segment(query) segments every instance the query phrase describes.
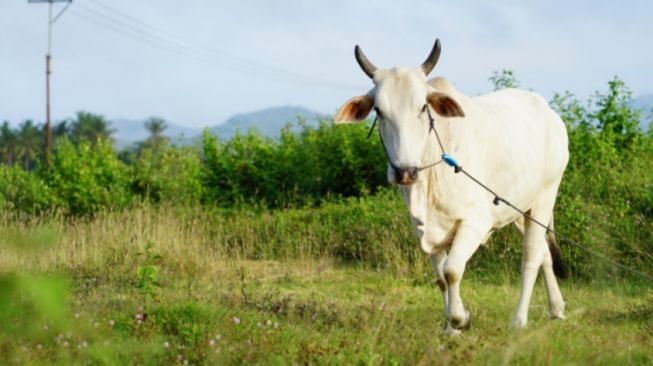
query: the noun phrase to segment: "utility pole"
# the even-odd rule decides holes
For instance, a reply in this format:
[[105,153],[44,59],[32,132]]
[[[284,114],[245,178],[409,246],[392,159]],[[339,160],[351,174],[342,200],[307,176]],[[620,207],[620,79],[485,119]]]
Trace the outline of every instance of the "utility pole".
[[[50,88],[51,62],[52,56],[51,57],[52,42],[52,26],[56,21],[68,8],[72,4],[72,0],[28,0],[28,3],[48,3],[49,7],[48,12],[48,42],[46,58],[46,122],[45,135],[47,164],[51,167],[52,153],[51,119]],[[66,2],[67,4],[53,19],[52,15],[53,5],[56,2]]]

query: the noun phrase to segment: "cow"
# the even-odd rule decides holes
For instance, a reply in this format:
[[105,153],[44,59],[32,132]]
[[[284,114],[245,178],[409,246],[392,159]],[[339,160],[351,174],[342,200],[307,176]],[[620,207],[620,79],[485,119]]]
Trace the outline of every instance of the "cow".
[[[567,274],[555,236],[545,228],[537,225],[527,215],[553,229],[553,211],[558,189],[568,161],[568,139],[565,125],[543,97],[535,93],[511,88],[471,97],[459,91],[443,77],[426,80],[442,53],[440,42],[437,38],[429,55],[420,67],[398,67],[377,70],[356,44],[355,57],[362,70],[372,79],[374,86],[366,94],[349,99],[339,110],[334,119],[335,124],[363,121],[374,109],[382,144],[388,160],[387,178],[390,183],[398,186],[405,201],[422,250],[429,255],[444,304],[444,333],[454,335],[470,327],[470,314],[461,301],[460,286],[468,260],[496,229],[514,223],[522,235],[521,290],[517,308],[511,323],[514,328],[525,328],[527,324],[529,303],[538,272],[542,268],[547,292],[549,313],[553,319],[564,319],[564,302],[556,278],[565,278]],[[494,203],[495,196],[464,174],[457,174],[448,164],[438,164],[438,159],[445,152],[455,158],[465,171],[523,211],[523,215],[507,205]]]

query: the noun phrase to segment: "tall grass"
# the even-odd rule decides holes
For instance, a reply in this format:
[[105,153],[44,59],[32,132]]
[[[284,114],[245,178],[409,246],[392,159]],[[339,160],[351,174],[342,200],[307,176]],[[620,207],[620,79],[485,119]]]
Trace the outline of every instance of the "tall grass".
[[[469,263],[462,295],[473,316],[473,328],[458,339],[440,337],[443,307],[427,261],[417,244],[400,197],[393,190],[374,196],[310,208],[281,211],[230,210],[223,212],[213,210],[145,205],[125,211],[104,211],[92,218],[57,216],[18,218],[6,213],[0,217],[0,363],[5,364],[197,364],[473,364],[648,364],[653,358],[653,330],[650,286],[630,281],[604,279],[591,285],[573,279],[562,284],[570,320],[555,323],[548,319],[544,287],[537,287],[532,301],[529,330],[514,333],[506,327],[518,297],[518,286],[511,284],[517,274],[518,256],[503,253],[519,244],[491,244]],[[156,278],[144,278],[140,269],[154,265]],[[143,281],[154,286],[144,291]]]

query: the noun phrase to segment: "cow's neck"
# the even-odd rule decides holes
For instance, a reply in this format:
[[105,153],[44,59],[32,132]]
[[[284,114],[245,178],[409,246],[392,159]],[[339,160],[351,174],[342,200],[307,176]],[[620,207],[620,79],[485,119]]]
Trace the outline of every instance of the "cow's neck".
[[[420,173],[420,178],[416,183],[410,186],[402,186],[401,190],[412,220],[424,250],[429,252],[428,246],[432,243],[446,242],[455,224],[454,221],[445,220],[446,217],[451,217],[446,198],[456,193],[450,191],[455,188],[452,180],[454,174],[453,168],[441,163]],[[436,122],[436,128],[446,152],[455,156],[456,148],[456,136],[460,131],[452,131],[451,127],[454,122],[446,121]],[[440,159],[442,151],[432,130],[429,135],[429,141],[422,160],[422,164],[426,165]]]

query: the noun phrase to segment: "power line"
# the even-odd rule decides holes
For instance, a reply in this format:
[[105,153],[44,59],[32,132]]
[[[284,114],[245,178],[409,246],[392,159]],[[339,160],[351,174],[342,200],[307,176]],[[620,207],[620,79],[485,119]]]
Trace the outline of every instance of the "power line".
[[223,66],[235,71],[252,77],[315,87],[344,90],[361,89],[365,87],[327,80],[311,75],[302,74],[255,62],[226,53],[194,42],[190,42],[178,36],[143,22],[138,19],[119,10],[93,0],[95,4],[100,5],[104,10],[78,5],[75,10],[83,10],[74,13],[76,16],[104,27],[114,32],[182,56],[189,56],[213,66]]

